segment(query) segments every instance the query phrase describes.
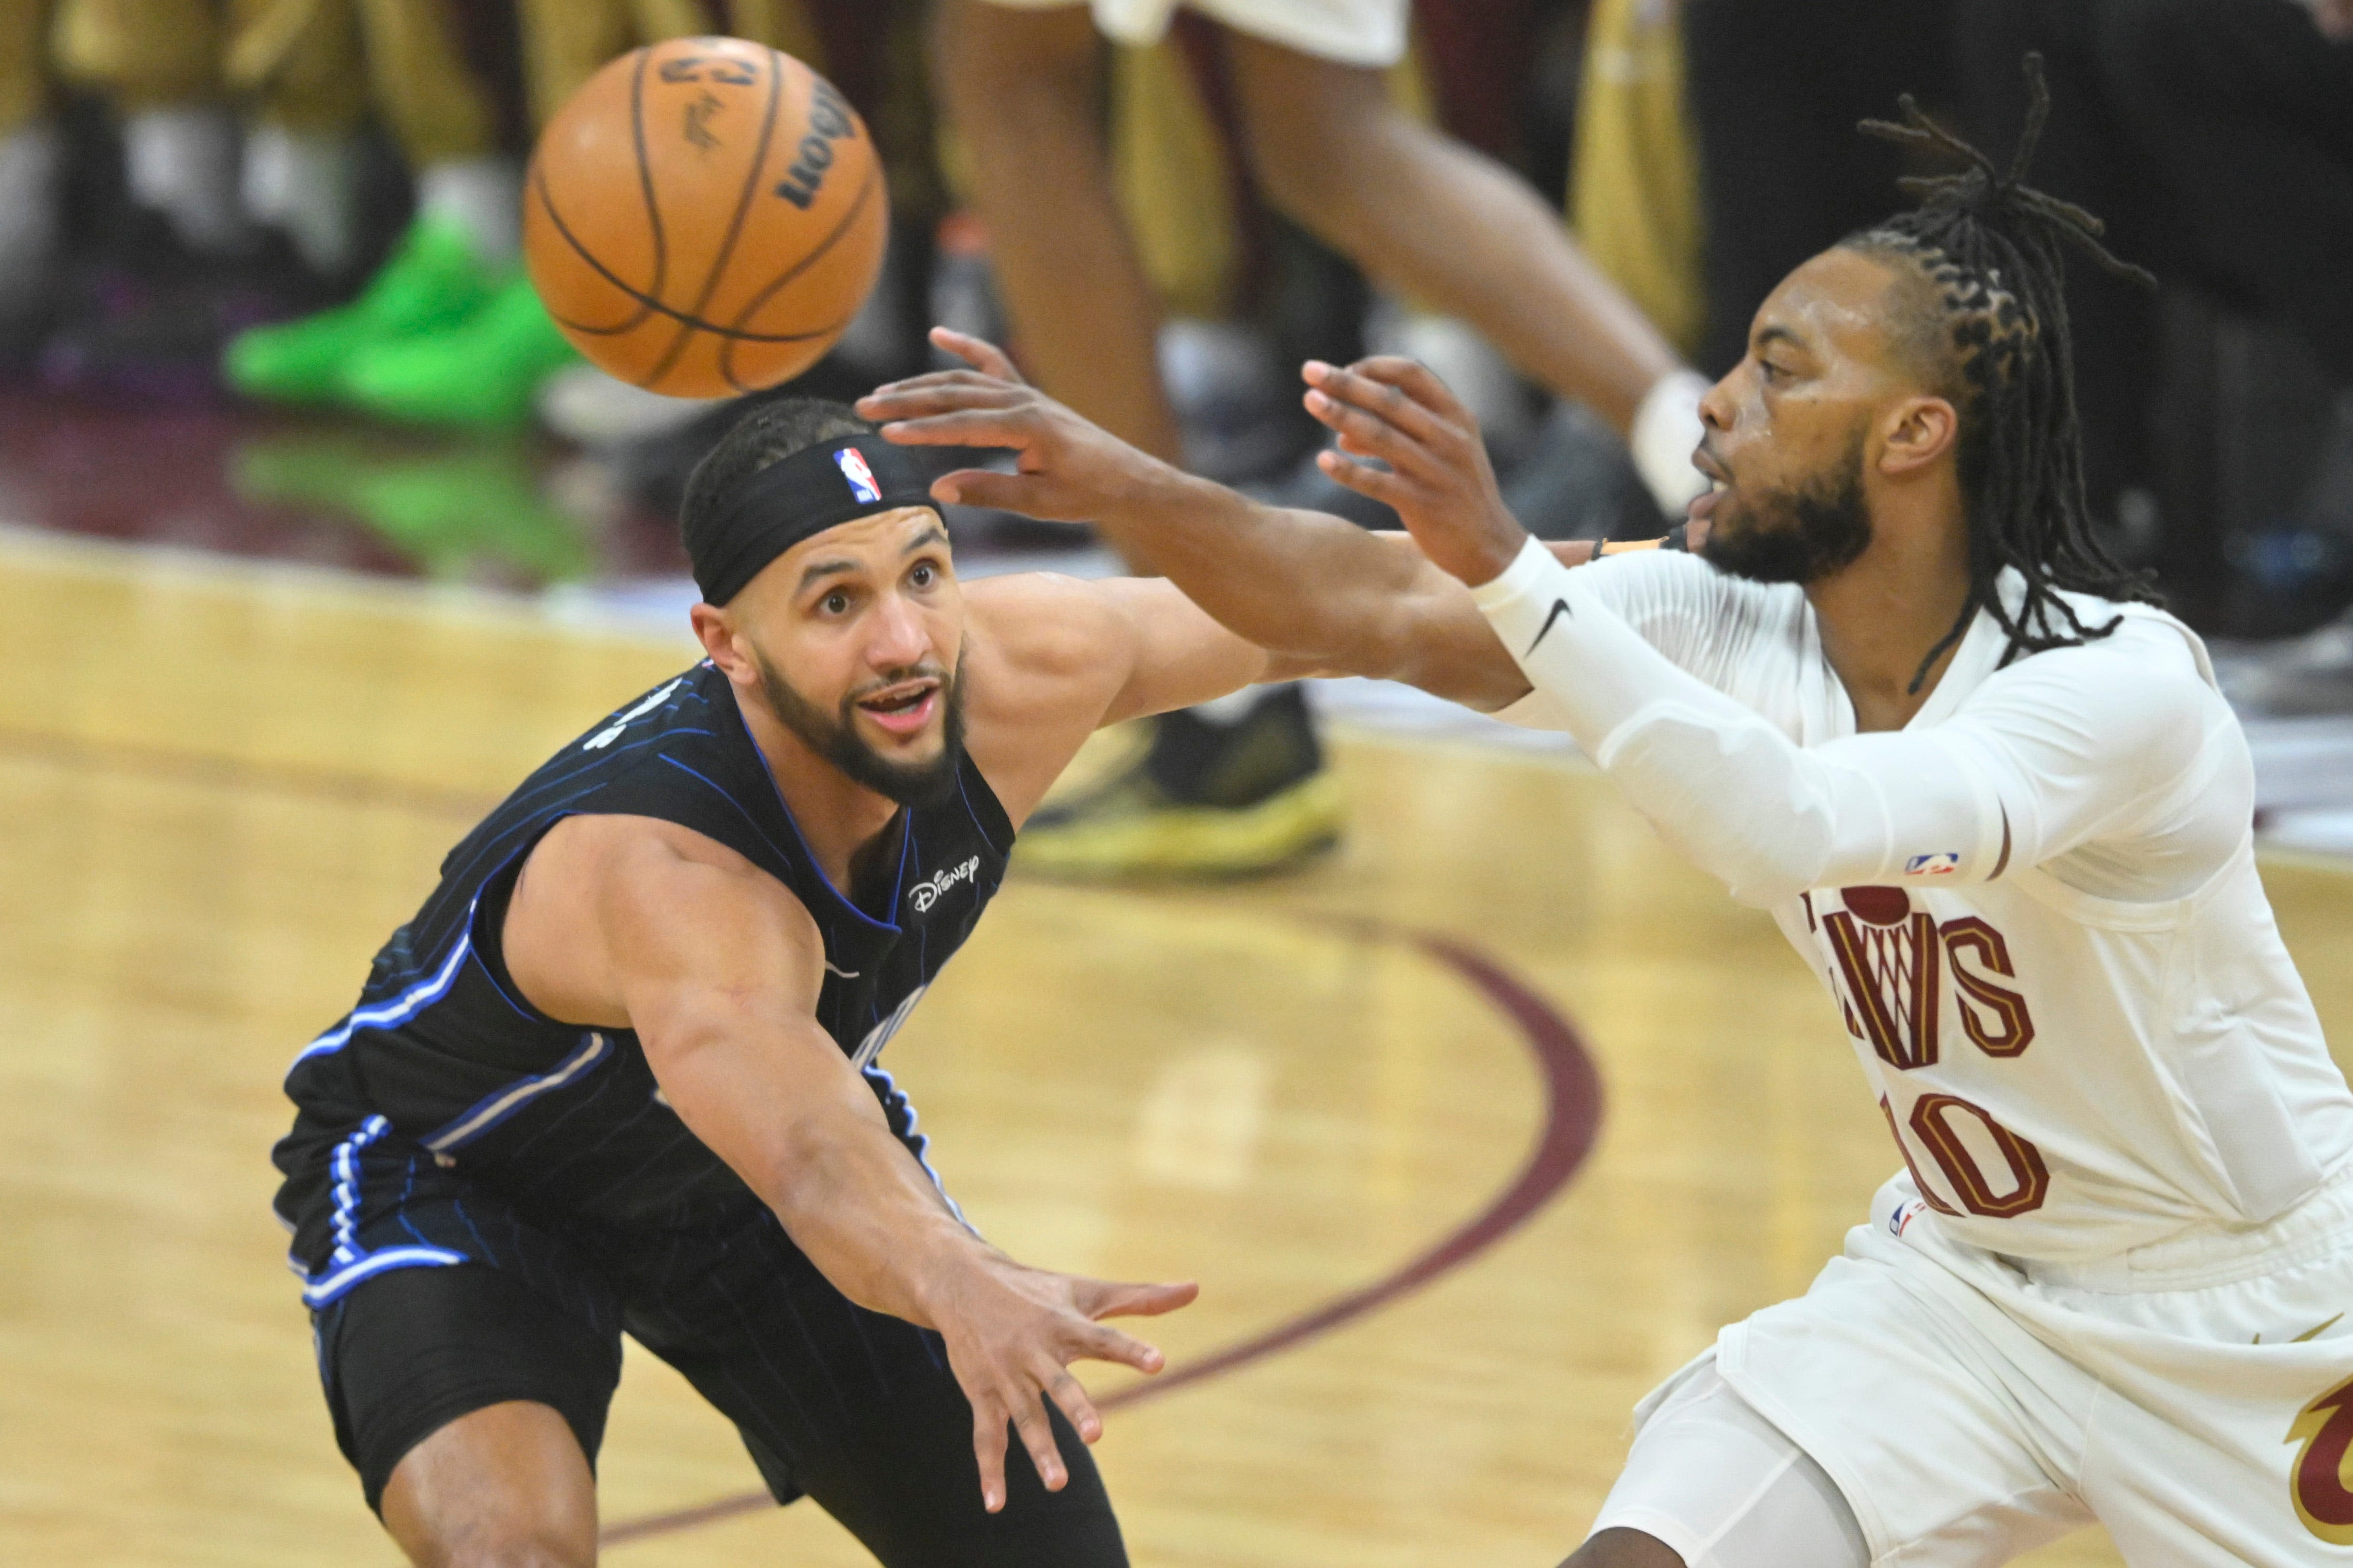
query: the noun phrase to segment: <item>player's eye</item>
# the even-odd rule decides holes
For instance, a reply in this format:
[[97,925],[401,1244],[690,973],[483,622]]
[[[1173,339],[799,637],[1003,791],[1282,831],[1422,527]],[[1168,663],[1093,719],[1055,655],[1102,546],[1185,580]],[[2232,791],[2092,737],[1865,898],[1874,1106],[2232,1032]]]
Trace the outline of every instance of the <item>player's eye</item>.
[[821,611],[829,616],[839,616],[847,613],[850,604],[849,595],[844,591],[837,590],[827,595],[820,604]]
[[927,563],[919,563],[910,571],[909,579],[912,585],[919,589],[928,588],[937,581],[937,573],[934,567]]

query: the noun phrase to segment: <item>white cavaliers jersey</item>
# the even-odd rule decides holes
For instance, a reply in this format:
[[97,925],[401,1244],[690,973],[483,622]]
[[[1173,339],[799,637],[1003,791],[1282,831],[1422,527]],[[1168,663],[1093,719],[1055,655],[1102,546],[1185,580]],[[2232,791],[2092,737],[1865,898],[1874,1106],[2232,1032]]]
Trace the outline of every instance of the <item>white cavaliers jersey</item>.
[[[2204,1226],[2245,1226],[2280,1215],[2353,1155],[2353,1101],[2277,931],[2253,858],[2251,758],[2194,633],[2158,610],[2068,595],[2084,626],[2124,620],[2108,638],[2000,664],[2006,635],[1980,613],[1926,704],[1900,734],[1921,797],[1947,789],[1965,806],[1883,811],[1868,884],[1774,889],[1769,906],[1782,931],[1824,983],[1920,1193],[1956,1240],[2023,1260],[2089,1261]],[[1665,658],[1809,751],[1855,736],[1854,711],[1821,650],[1815,616],[1801,589],[1733,579],[1687,554],[1619,555],[1572,575]],[[1620,781],[1672,842],[1687,843],[1727,811],[1769,834],[1782,801],[1740,802],[1743,718],[1669,780],[1722,768],[1673,800],[1659,772]],[[1552,680],[1515,646],[1539,690],[1504,716],[1561,729],[1575,678]],[[1849,740],[1848,792],[1900,789],[1899,747],[1873,739],[1892,771],[1873,777],[1874,753]],[[1509,643],[1538,624],[1484,587],[1482,602]],[[2023,586],[2012,573],[2002,586],[2014,605]],[[1607,739],[1597,760],[1619,775]],[[1552,578],[1523,592],[1555,595]]]

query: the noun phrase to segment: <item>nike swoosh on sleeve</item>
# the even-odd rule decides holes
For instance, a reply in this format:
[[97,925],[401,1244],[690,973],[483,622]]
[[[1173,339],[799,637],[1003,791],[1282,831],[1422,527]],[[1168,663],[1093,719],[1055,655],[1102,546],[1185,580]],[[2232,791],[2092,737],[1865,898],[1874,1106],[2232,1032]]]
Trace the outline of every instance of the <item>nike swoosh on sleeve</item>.
[[1564,599],[1556,598],[1535,638],[1531,642],[1522,658],[1531,655],[1548,634],[1559,617],[1565,615],[1573,616],[1573,612]]

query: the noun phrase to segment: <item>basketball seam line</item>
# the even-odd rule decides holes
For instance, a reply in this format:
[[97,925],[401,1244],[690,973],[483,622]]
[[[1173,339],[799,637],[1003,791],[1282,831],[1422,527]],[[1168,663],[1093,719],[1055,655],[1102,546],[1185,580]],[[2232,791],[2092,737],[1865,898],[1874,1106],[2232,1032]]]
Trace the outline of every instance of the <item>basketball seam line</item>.
[[548,311],[550,318],[567,330],[596,336],[618,336],[634,331],[659,310],[658,302],[666,280],[666,236],[652,184],[643,139],[641,97],[643,77],[651,51],[640,49],[631,85],[632,129],[641,191],[645,199],[655,251],[653,276],[649,291],[641,292],[626,285],[595,258],[574,235],[555,209],[536,149],[528,170],[528,182],[544,215],[569,247],[600,276],[639,306],[635,314],[614,325],[594,325]]
[[[787,333],[760,333],[723,327],[702,317],[665,304],[624,281],[588,252],[565,224],[545,191],[543,174],[538,191],[543,208],[561,237],[598,276],[629,299],[644,305],[649,311],[698,331],[746,342],[786,342],[805,341],[838,330],[839,322],[805,331]],[[597,326],[551,314],[552,318],[565,327],[591,335],[609,335],[628,330],[625,327]]]
[[[735,317],[738,324],[754,315],[773,295],[828,254],[855,223],[871,195],[881,172],[879,161],[870,162],[865,179],[857,196],[836,226],[816,248],[764,288]],[[734,375],[732,360],[738,342],[754,341],[733,326],[723,334],[724,339],[720,354],[720,369],[729,384],[743,392],[752,391]],[[836,326],[844,325],[857,314],[855,309]]]
[[[656,300],[662,298],[667,278],[666,231],[652,178],[643,124],[642,92],[643,79],[653,51],[649,49],[641,51],[632,81],[631,100],[632,135],[640,187],[655,248],[654,276],[649,292]],[[651,308],[642,304],[638,320],[641,323]]]
[[[723,279],[754,194],[766,167],[772,137],[784,91],[783,57],[771,47],[770,89],[755,153],[747,171],[727,232],[705,278],[691,313],[699,317],[704,311]],[[667,353],[637,384],[649,389],[664,378],[684,353],[695,329],[683,325]]]

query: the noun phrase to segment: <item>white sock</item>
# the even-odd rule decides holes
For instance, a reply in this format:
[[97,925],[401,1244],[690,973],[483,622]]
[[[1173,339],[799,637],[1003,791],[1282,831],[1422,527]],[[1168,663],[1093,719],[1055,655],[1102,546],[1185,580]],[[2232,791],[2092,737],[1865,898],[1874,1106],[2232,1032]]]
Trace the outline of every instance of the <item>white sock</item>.
[[59,149],[54,128],[37,120],[0,139],[0,214],[10,215],[0,226],[0,314],[5,314],[14,301],[37,287],[54,258],[58,237],[58,205],[55,184]]
[[444,216],[464,226],[473,237],[485,262],[501,266],[513,264],[520,257],[521,174],[512,160],[499,156],[438,163],[422,170],[416,178],[419,213]]
[[236,125],[226,109],[211,105],[184,105],[136,112],[123,122],[126,180],[132,200],[166,216],[182,240],[196,250],[218,253],[234,248],[246,234],[237,197],[238,143]]
[[1713,384],[1705,376],[1688,369],[1679,369],[1655,382],[1638,408],[1628,441],[1637,469],[1670,523],[1681,521],[1691,500],[1709,488],[1709,481],[1692,464],[1692,454],[1705,432],[1698,406]]
[[256,126],[248,137],[242,176],[242,198],[246,213],[255,221],[284,231],[306,264],[322,274],[339,275],[352,265],[357,243],[356,180],[356,142],[349,136],[301,133],[267,122]]

